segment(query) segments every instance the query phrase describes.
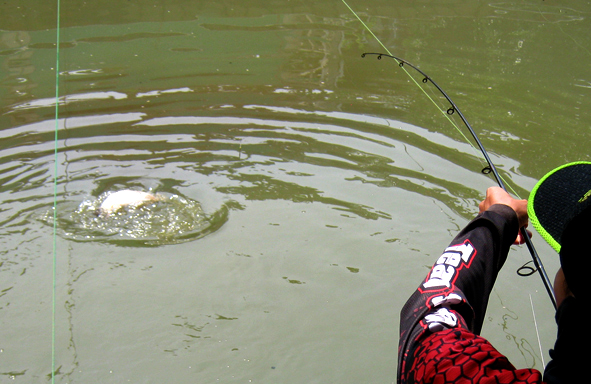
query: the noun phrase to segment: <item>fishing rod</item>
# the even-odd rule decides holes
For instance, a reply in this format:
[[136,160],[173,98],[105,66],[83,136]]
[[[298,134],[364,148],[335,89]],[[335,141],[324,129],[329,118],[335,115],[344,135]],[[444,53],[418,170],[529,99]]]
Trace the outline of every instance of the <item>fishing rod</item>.
[[[444,97],[451,106],[444,112],[449,116],[457,114],[465,126],[466,126],[484,157],[488,165],[482,169],[482,174],[488,174],[492,173],[499,187],[508,192],[504,183],[495,166],[477,135],[460,110],[457,106],[447,94],[433,79],[420,69],[407,61],[390,54],[368,52],[361,55],[362,58],[371,55],[377,56],[378,61],[385,57],[390,58],[396,61],[401,68],[407,66],[418,72],[423,76],[422,83],[431,83]],[[533,261],[535,267],[530,274],[538,271],[552,303],[556,310],[557,306],[552,287],[542,262],[524,226],[520,230],[521,236],[527,246]],[[520,269],[527,269],[524,264]],[[521,275],[527,275],[524,274],[517,272]],[[418,83],[416,84],[422,89]]]

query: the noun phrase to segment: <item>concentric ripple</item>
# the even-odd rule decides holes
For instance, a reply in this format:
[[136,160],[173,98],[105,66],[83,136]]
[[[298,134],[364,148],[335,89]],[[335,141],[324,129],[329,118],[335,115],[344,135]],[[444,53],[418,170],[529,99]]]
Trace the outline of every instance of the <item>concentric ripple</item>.
[[[219,229],[228,219],[228,209],[225,205],[210,214],[206,213],[198,201],[177,194],[165,193],[158,193],[159,200],[145,205],[124,207],[108,215],[100,214],[100,204],[113,192],[109,191],[102,194],[95,198],[88,198],[83,201],[72,211],[73,203],[66,204],[68,208],[58,210],[58,225],[59,235],[69,240],[80,242],[91,241],[102,242],[125,246],[155,246],[178,243],[197,239],[207,235]],[[48,213],[42,220],[49,224],[52,220]]]

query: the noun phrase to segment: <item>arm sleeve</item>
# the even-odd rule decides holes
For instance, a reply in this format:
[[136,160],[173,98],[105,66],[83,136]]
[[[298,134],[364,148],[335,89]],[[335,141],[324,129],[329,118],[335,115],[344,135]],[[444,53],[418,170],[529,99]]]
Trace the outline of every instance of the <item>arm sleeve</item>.
[[479,335],[481,330],[489,297],[498,273],[505,261],[511,245],[515,241],[519,228],[517,216],[511,207],[503,205],[494,205],[472,220],[454,239],[437,260],[426,278],[413,294],[402,309],[400,319],[400,336],[398,356],[398,377],[404,376],[405,368],[411,366],[413,351],[423,339],[432,333],[448,328],[462,328]]

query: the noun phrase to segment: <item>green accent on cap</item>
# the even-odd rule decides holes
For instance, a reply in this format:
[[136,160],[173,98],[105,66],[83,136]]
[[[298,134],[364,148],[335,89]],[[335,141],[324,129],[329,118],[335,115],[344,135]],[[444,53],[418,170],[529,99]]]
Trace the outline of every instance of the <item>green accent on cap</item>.
[[[561,249],[560,236],[564,228],[565,222],[559,224],[558,228],[550,228],[551,223],[553,225],[557,218],[566,220],[572,212],[577,203],[581,203],[588,199],[591,194],[590,185],[577,185],[580,179],[575,180],[569,172],[562,172],[566,175],[564,179],[557,182],[553,180],[551,184],[548,180],[553,176],[561,176],[554,174],[567,168],[579,165],[586,165],[591,166],[591,162],[581,161],[563,165],[549,172],[543,177],[539,181],[531,191],[528,201],[528,212],[529,218],[534,227],[542,237],[555,251],[559,253]],[[578,192],[580,193],[575,200],[569,200],[574,197],[570,196],[562,202],[560,198],[564,192],[559,190],[553,191],[546,190],[545,193],[554,192],[540,201],[539,195],[540,189],[544,188],[561,186],[569,191],[569,186],[565,183],[573,184],[572,191],[576,193],[582,186],[584,192]],[[545,220],[541,220],[541,216],[548,216]],[[581,177],[581,180],[586,181],[585,177]],[[586,176],[590,172],[585,172]]]

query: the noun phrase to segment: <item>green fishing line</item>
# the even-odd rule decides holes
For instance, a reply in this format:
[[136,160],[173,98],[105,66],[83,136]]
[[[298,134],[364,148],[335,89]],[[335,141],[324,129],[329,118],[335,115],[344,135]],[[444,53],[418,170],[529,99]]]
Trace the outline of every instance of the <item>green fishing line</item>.
[[[481,152],[489,166],[483,169],[483,174],[485,170],[493,173],[500,187],[506,190],[506,185],[516,197],[521,198],[507,182],[497,172],[484,147],[478,138],[476,134],[457,107],[449,97],[432,79],[419,69],[411,64],[393,56],[387,48],[377,37],[350,6],[349,6],[345,0],[341,0],[345,5],[364,27],[378,42],[387,52],[387,56],[395,60],[409,77],[422,91],[440,111],[473,148],[475,151],[477,147],[464,135],[460,129],[450,117],[449,111],[456,112],[460,117],[472,135],[475,141],[479,145]],[[425,82],[430,81],[448,101],[453,107],[445,111],[441,109],[425,90],[404,67],[405,63],[426,77],[422,80]],[[525,229],[521,228],[521,233],[524,241],[528,248],[535,266],[541,277],[553,305],[556,309],[556,300],[553,293],[552,285],[546,273],[542,263]],[[373,54],[377,55],[379,59],[386,54],[380,53],[364,53],[362,56],[369,54]]]
[[54,142],[54,168],[53,203],[53,236],[52,259],[52,320],[51,343],[51,383],[55,383],[55,361],[56,321],[56,283],[57,261],[57,194],[58,172],[58,143],[59,121],[59,75],[60,49],[60,0],[57,0],[56,40],[56,63],[55,70],[56,74],[55,81],[55,119]]
[[[373,32],[368,26],[350,6],[345,0],[342,0],[343,3],[371,35],[381,46],[396,62],[399,66],[413,82],[453,126],[457,131],[472,148],[475,152],[479,152],[477,149],[464,133],[460,127],[453,121],[445,109],[440,108],[436,101],[431,96],[407,70],[402,64],[389,50]],[[516,197],[520,198],[516,191],[499,175],[499,176]]]

